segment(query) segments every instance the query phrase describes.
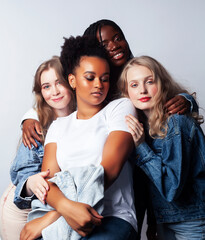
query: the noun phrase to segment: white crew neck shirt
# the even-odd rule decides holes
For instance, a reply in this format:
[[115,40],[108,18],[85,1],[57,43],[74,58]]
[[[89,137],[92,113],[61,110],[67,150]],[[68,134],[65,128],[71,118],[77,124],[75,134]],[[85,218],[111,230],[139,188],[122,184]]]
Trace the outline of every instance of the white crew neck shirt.
[[[70,168],[88,166],[92,164],[98,166],[102,160],[102,154],[105,142],[110,132],[115,131],[122,131],[129,132],[125,120],[125,116],[129,114],[136,116],[136,112],[134,107],[130,100],[126,98],[123,98],[112,101],[90,119],[77,119],[77,111],[66,117],[59,118],[52,123],[47,133],[45,141],[45,145],[52,142],[57,143],[57,161],[61,171],[68,170]],[[127,161],[116,181],[105,191],[103,216],[115,216],[123,219],[127,221],[137,230],[137,224],[134,203],[132,168],[130,162]]]

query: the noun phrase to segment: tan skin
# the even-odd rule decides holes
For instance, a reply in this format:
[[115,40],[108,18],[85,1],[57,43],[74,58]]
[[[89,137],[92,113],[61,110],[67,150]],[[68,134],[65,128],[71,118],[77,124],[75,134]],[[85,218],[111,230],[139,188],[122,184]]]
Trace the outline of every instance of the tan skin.
[[[116,67],[116,71],[120,71],[117,75],[119,75],[123,67],[127,62],[129,57],[128,47],[127,40],[123,39],[119,32],[111,26],[103,26],[101,29],[101,33],[102,43],[105,47],[110,57],[112,64]],[[40,129],[40,125],[38,121],[33,119],[28,119],[23,122],[23,126],[22,130],[23,132],[22,137],[24,145],[29,147],[31,150],[31,147],[32,143],[36,148],[38,146],[37,145],[34,139],[35,139],[40,142],[41,142],[41,138],[38,136],[42,134],[41,133]],[[190,102],[186,100],[183,96],[177,95],[177,96],[173,98],[166,103],[165,107],[169,113],[169,114],[173,114],[177,113],[180,114],[184,114],[190,111]],[[120,55],[115,59],[113,58],[117,53],[121,53],[121,52],[124,54]],[[99,32],[97,32],[97,37],[100,42],[101,40],[99,34]]]
[[[74,75],[70,74],[69,77],[69,82],[72,87],[75,88],[78,109],[77,116],[80,119],[89,119],[102,109],[104,106],[103,102],[106,97],[109,87],[109,67],[107,62],[103,59],[95,57],[81,57],[80,66],[76,67]],[[29,240],[40,236],[42,230],[61,216],[63,216],[69,225],[82,236],[88,235],[92,230],[95,225],[100,225],[103,217],[96,212],[92,207],[87,204],[72,201],[66,198],[56,185],[48,181],[49,189],[46,200],[46,202],[57,210],[49,214],[51,215],[46,215],[42,218],[37,219],[26,224],[21,234],[21,240]],[[118,176],[125,162],[133,147],[133,142],[131,134],[123,131],[112,131],[109,135],[104,146],[101,165],[104,167],[105,189],[107,189],[115,180]],[[49,143],[45,146],[44,159],[43,157],[42,172],[46,169],[50,169],[49,178],[53,177],[55,173],[61,170],[58,165],[56,157],[56,153],[57,147],[56,143]],[[94,92],[98,91],[102,92],[101,96],[94,96],[89,92]],[[93,80],[87,80],[82,78],[90,77],[91,74]]]

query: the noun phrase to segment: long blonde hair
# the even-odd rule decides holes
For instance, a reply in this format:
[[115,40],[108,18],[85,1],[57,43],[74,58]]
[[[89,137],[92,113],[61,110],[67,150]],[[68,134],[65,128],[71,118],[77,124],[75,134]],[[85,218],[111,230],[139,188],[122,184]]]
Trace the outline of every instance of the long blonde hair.
[[[127,73],[129,69],[137,65],[146,67],[152,72],[154,80],[157,81],[158,91],[154,98],[155,104],[151,112],[148,123],[149,127],[149,133],[153,138],[158,137],[165,138],[167,131],[167,125],[166,123],[169,116],[164,107],[165,103],[172,98],[178,94],[183,93],[187,93],[189,92],[173,80],[173,79],[166,69],[156,60],[148,56],[142,56],[140,57],[136,57],[132,59],[127,63],[122,72],[120,77],[119,84],[119,88],[121,92],[123,97],[129,97],[128,94]],[[199,117],[198,113],[194,113],[190,114],[198,121],[201,122],[201,116]]]
[[75,109],[75,102],[73,93],[68,83],[69,82],[65,80],[63,76],[63,70],[59,57],[55,56],[53,58],[49,60],[42,63],[38,68],[35,74],[34,81],[33,92],[35,95],[35,101],[34,108],[36,109],[41,127],[43,134],[43,138],[44,138],[47,132],[48,128],[54,119],[55,116],[52,107],[48,105],[42,95],[41,90],[42,90],[41,83],[41,75],[43,72],[52,68],[54,69],[59,80],[60,79],[61,79],[63,83],[70,91],[71,96],[71,100],[68,107],[72,111],[76,110]]

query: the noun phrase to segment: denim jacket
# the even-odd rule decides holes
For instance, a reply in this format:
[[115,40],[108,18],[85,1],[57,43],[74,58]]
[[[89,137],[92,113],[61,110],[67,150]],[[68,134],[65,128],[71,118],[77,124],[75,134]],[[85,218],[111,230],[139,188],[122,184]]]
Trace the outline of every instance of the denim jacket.
[[187,99],[190,103],[190,112],[194,113],[193,112],[199,113],[198,112],[198,106],[193,96],[186,93],[180,93],[182,94],[178,94],[186,98],[186,101]]
[[136,147],[136,164],[146,173],[150,180],[149,188],[150,186],[151,199],[156,219],[158,223],[166,223],[175,222],[205,218],[205,137],[199,125],[190,117],[176,114],[171,116],[168,121],[168,129],[166,137],[163,139],[153,139],[146,135],[146,141]]
[[31,203],[32,199],[36,196],[28,197],[22,197],[21,195],[24,185],[28,178],[30,176],[40,172],[41,170],[42,161],[44,153],[44,151],[43,147],[41,143],[37,142],[38,147],[36,149],[33,145],[31,150],[30,151],[28,147],[25,147],[22,142],[20,146],[18,149],[17,154],[11,166],[10,171],[10,175],[12,183],[16,186],[16,188],[14,196],[14,202],[18,208],[22,209],[26,209],[31,207]]
[[[50,181],[55,183],[68,199],[79,202],[85,203],[95,208],[95,209],[100,215],[103,211],[104,185],[104,168],[100,165],[96,167],[92,165],[89,166],[72,168],[67,171],[60,172],[56,173],[54,177]],[[61,240],[77,240],[81,239],[81,236],[71,228],[62,216],[53,223],[44,229],[43,228],[42,235],[44,240],[56,239]],[[41,217],[51,210],[55,210],[47,204],[43,204],[38,200],[33,200],[32,203],[32,210],[28,216],[28,221]]]

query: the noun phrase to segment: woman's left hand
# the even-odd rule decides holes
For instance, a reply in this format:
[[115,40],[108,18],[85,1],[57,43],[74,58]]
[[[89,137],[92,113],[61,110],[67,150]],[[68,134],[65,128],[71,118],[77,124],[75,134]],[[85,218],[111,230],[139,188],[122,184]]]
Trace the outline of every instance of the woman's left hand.
[[144,130],[143,125],[143,124],[138,121],[139,120],[135,118],[135,117],[130,114],[131,115],[126,116],[126,122],[128,126],[128,128],[132,136],[136,147],[143,142],[144,142],[145,138]]
[[185,114],[190,112],[190,108],[191,104],[190,103],[184,96],[178,95],[168,101],[165,105],[165,109],[166,107],[168,112],[170,114]]

